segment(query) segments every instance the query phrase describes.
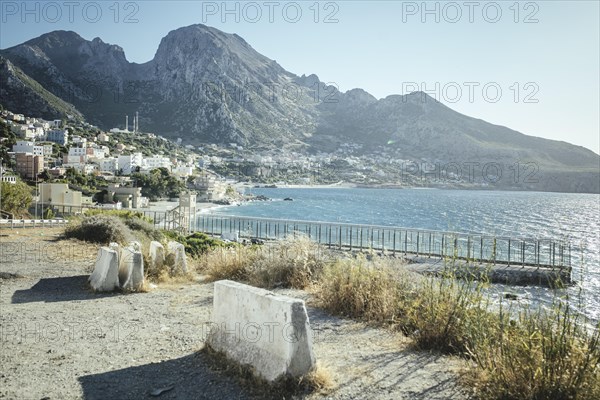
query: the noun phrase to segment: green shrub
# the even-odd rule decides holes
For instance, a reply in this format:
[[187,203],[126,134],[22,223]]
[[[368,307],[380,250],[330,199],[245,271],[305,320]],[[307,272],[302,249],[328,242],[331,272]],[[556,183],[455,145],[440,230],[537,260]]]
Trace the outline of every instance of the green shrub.
[[135,218],[143,220],[149,223],[153,222],[150,217],[145,216],[143,212],[130,210],[112,210],[94,209],[90,209],[85,212],[85,216],[102,215],[106,215],[118,217],[124,220],[133,219]]
[[214,248],[235,246],[232,244],[228,244],[218,239],[216,239],[204,233],[196,232],[190,235],[186,236],[178,232],[170,231],[164,231],[164,236],[170,239],[178,242],[184,245],[186,253],[193,258],[197,258]]
[[65,237],[69,238],[73,238],[94,243],[107,244],[111,242],[115,242],[123,244],[127,244],[132,238],[132,233],[120,218],[109,215],[94,215],[85,217],[79,221],[71,223],[65,230]]
[[161,231],[155,228],[153,224],[145,220],[138,217],[131,217],[123,220],[124,222],[132,231],[141,233],[151,240],[160,241],[164,240],[164,236]]

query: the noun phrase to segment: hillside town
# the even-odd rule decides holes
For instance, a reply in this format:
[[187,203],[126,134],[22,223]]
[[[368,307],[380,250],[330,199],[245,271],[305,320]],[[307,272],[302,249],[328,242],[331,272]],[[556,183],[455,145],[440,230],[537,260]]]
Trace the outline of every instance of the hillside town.
[[[144,140],[153,142],[156,148],[160,148],[160,142],[164,143],[165,150],[169,148],[167,139],[150,133],[141,134],[137,130],[137,117],[133,121],[133,129],[115,129],[105,132],[87,123],[73,120],[58,119],[50,121],[2,110],[0,120],[4,128],[1,139],[3,147],[1,181],[13,184],[20,180],[36,186],[37,200],[43,207],[58,208],[98,207],[110,209],[133,208],[137,209],[148,207],[150,198],[157,200],[167,197],[157,193],[143,196],[143,187],[135,182],[140,175],[147,175],[156,170],[163,171],[176,182],[173,198],[179,191],[187,188],[195,191],[201,200],[208,201],[220,200],[224,197],[228,184],[225,180],[201,167],[203,163],[196,155],[183,148],[170,152],[165,151],[150,155],[142,145]],[[138,143],[128,143],[128,138],[138,136]],[[77,180],[82,177],[88,177],[85,183]]]
[[[245,148],[237,143],[206,143],[199,146],[183,143],[182,139],[170,140],[158,134],[140,131],[139,115],[124,116],[124,125],[105,131],[89,123],[71,118],[49,120],[1,110],[0,123],[5,127],[1,139],[4,151],[2,158],[2,181],[13,183],[20,179],[36,186],[37,200],[48,207],[146,208],[152,201],[176,198],[182,190],[195,192],[199,201],[228,203],[235,191],[226,191],[233,185],[333,185],[348,184],[357,186],[400,187],[487,187],[490,182],[477,176],[472,170],[469,177],[454,167],[446,170],[439,160],[418,159],[414,160],[403,159],[397,146],[380,146],[367,152],[360,143],[342,142],[335,150],[310,154],[298,149]],[[163,180],[168,177],[174,183],[170,191],[156,191],[150,187],[145,177],[151,176],[161,170]]]

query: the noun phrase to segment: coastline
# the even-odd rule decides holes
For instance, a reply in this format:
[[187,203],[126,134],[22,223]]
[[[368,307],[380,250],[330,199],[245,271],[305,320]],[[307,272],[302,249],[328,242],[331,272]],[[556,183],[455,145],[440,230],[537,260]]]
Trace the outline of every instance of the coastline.
[[[179,201],[158,201],[156,202],[151,202],[148,207],[142,208],[141,207],[140,211],[151,212],[162,212],[171,211],[179,205]],[[196,209],[197,213],[206,212],[211,209],[222,207],[224,206],[208,202],[196,202]]]

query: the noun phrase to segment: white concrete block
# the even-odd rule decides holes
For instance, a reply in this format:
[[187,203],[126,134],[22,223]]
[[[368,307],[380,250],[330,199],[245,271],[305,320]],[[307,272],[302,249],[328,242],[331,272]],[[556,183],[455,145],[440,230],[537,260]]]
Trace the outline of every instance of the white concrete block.
[[101,247],[99,250],[94,270],[89,279],[89,282],[93,289],[97,291],[112,291],[119,288],[119,255],[117,251],[106,247]]
[[172,267],[172,272],[175,274],[187,274],[187,262],[184,245],[178,242],[174,241],[169,241],[167,244],[167,249],[168,255],[173,264]]
[[151,241],[149,248],[149,257],[150,257],[148,269],[152,271],[156,270],[162,267],[165,261],[165,250],[163,245],[159,242],[155,241]]
[[316,362],[312,346],[312,334],[304,301],[284,296],[277,295],[269,291],[227,280],[215,282],[213,302],[213,313],[210,331],[206,343],[216,350],[224,352],[227,356],[241,364],[248,364],[253,366],[258,374],[271,382],[282,375],[288,374],[296,378],[307,373],[314,367]]
[[135,242],[121,249],[121,253],[119,269],[119,280],[121,288],[133,290],[137,290],[140,289],[144,281],[144,271],[142,254]]

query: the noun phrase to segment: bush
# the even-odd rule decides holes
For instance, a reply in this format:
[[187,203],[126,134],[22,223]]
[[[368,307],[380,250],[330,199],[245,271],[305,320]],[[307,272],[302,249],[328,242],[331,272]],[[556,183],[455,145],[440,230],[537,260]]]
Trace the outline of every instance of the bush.
[[13,184],[6,182],[0,182],[1,205],[3,211],[13,214],[16,219],[27,214],[27,211],[32,202],[32,198],[31,189],[24,183],[20,180],[17,180],[17,182]]
[[153,222],[151,218],[145,216],[143,212],[136,211],[130,210],[110,210],[94,209],[90,209],[85,212],[85,216],[102,215],[108,215],[118,217],[124,220],[132,219],[135,218],[143,220],[149,223]]
[[[403,316],[401,327],[404,333],[413,338],[418,346],[425,349],[432,349],[451,354],[464,354],[472,344],[472,340],[480,330],[485,337],[488,333],[487,329],[492,318],[486,307],[482,305],[483,301],[481,286],[473,282],[459,280],[451,275],[435,278],[429,278],[423,281],[408,295],[403,297],[399,304],[400,312]],[[472,329],[479,330],[473,333]]]
[[194,258],[197,258],[214,248],[225,247],[230,247],[234,245],[228,244],[218,239],[216,239],[204,233],[196,232],[190,235],[186,236],[180,233],[172,231],[164,231],[164,236],[170,239],[183,244],[185,248],[186,254]]
[[129,217],[131,218],[124,219],[124,223],[133,231],[141,233],[151,240],[160,241],[164,240],[164,236],[161,231],[157,230],[154,225],[144,219],[137,217]]
[[73,238],[94,243],[107,244],[114,242],[125,244],[132,240],[132,233],[120,218],[109,215],[95,215],[86,217],[79,221],[71,224],[65,229],[65,237],[69,238]]

